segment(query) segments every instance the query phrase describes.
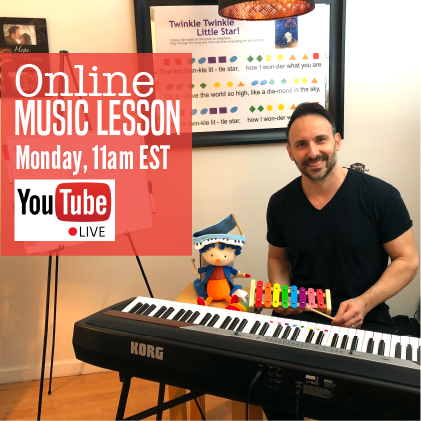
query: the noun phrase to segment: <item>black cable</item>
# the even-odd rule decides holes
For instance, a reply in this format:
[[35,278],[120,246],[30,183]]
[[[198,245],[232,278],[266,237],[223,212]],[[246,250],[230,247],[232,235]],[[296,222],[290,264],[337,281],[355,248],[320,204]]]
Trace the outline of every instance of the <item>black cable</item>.
[[250,384],[248,391],[246,403],[246,409],[245,420],[247,421],[248,419],[248,409],[251,390],[253,386],[261,376],[263,374],[263,370],[260,368],[256,373],[253,379]]
[[301,392],[301,387],[298,387],[295,393],[296,411],[296,419],[299,420],[303,420],[303,418],[299,413],[299,404]]
[[206,421],[205,417],[199,404],[196,397],[195,399],[194,397],[194,400],[199,411],[202,418],[202,420]]
[[416,314],[421,312],[419,311],[421,310],[417,310],[414,314],[413,318],[416,319]]

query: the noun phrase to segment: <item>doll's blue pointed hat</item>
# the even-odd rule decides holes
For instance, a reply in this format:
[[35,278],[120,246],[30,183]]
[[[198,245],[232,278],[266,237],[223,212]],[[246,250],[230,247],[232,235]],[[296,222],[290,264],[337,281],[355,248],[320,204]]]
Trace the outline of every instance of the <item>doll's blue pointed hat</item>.
[[235,218],[234,214],[230,214],[230,215],[216,224],[196,232],[193,235],[193,243],[197,251],[209,244],[217,243],[218,242],[242,247],[246,241],[246,236],[242,234],[241,230],[238,226],[241,235],[227,234],[238,225]]

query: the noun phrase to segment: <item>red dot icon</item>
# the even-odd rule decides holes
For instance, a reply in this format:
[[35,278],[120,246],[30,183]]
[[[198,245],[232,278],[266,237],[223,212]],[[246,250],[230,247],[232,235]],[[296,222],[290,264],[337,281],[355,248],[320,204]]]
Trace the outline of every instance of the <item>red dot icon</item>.
[[77,229],[73,227],[69,229],[68,232],[71,236],[75,236],[77,233]]

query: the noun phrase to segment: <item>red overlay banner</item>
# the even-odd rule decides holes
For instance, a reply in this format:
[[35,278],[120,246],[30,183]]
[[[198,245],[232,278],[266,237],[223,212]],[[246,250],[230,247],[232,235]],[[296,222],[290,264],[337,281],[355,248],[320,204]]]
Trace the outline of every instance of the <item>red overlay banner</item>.
[[1,111],[1,255],[47,255],[59,250],[61,255],[103,255],[132,256],[135,250],[138,255],[191,255],[191,246],[192,102],[191,54],[2,54],[1,79],[2,106]]

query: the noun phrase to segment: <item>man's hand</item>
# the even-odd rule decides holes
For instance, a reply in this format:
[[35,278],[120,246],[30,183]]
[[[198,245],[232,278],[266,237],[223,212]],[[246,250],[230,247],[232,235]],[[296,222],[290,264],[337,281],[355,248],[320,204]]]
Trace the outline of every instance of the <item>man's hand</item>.
[[345,327],[352,327],[358,329],[362,324],[365,316],[367,312],[366,311],[364,303],[360,297],[341,302],[338,311],[335,317],[332,322],[332,325],[336,326]]
[[282,316],[288,316],[292,314],[299,314],[303,312],[303,310],[301,307],[293,308],[292,307],[286,308],[286,309],[280,306],[279,307],[273,308],[273,310],[274,312],[279,314]]

